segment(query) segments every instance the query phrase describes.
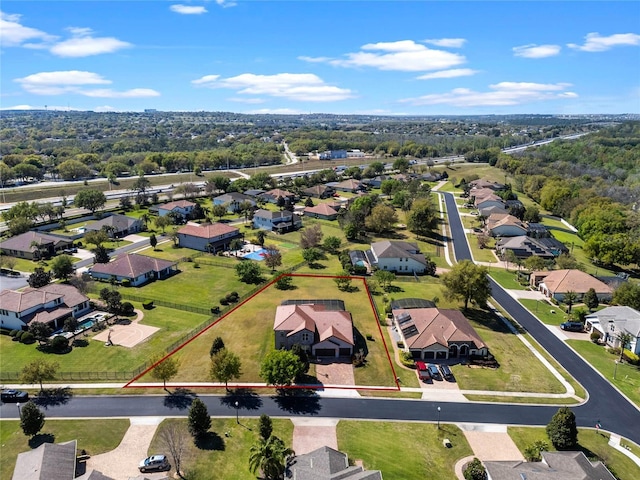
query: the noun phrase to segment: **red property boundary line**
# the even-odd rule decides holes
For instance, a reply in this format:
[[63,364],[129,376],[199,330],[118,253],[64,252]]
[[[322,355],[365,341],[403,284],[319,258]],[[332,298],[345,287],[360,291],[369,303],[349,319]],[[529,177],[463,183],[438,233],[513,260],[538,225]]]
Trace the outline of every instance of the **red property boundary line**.
[[[176,353],[240,308],[255,297],[271,286],[281,278],[286,276],[291,277],[316,278],[328,279],[343,278],[348,278],[352,280],[361,280],[369,300],[373,316],[376,320],[377,327],[384,346],[396,387],[362,387],[310,385],[293,385],[279,388],[293,389],[316,390],[334,389],[376,391],[400,391],[399,380],[392,362],[388,347],[381,327],[371,292],[368,287],[365,278],[348,276],[332,275],[308,274],[283,273],[264,286],[230,310],[193,337],[174,349],[152,365],[125,384],[122,388],[160,388],[155,386],[137,386],[132,384],[145,375],[163,361]],[[229,388],[270,389],[276,388],[270,385],[261,385],[241,384],[239,385],[229,385]],[[203,388],[214,389],[225,388],[225,386],[204,386],[193,387],[193,385],[186,385],[182,386],[173,384],[172,387],[179,388]]]

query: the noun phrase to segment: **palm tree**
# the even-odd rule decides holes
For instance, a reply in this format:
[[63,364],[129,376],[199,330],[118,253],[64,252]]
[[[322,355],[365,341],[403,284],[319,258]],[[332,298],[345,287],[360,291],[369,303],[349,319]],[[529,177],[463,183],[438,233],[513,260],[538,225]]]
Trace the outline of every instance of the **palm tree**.
[[259,470],[262,472],[263,477],[267,480],[277,480],[281,478],[285,470],[285,462],[289,456],[294,455],[294,451],[286,446],[283,441],[276,436],[271,435],[267,440],[260,438],[258,442],[250,447],[250,452],[249,463],[250,471],[254,473]]
[[572,291],[567,291],[564,295],[563,302],[567,305],[568,309],[567,313],[571,314],[572,307],[576,302],[578,300],[578,296],[576,292]]
[[34,259],[38,259],[42,256],[41,245],[39,241],[35,240],[32,240],[30,244],[30,249],[33,250]]
[[620,330],[614,337],[619,341],[620,345],[620,355],[619,362],[623,361],[625,347],[626,348],[629,346],[632,339],[633,339],[633,335],[625,330]]
[[140,218],[144,224],[145,230],[148,229],[148,224],[152,218],[151,214],[147,212],[141,215]]

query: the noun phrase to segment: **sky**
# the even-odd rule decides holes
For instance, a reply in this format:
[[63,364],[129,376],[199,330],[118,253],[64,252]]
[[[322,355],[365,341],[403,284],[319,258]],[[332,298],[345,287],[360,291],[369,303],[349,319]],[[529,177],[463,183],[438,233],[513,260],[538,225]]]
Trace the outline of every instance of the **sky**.
[[112,111],[223,111],[245,113],[318,113],[399,115],[544,114],[593,114],[640,113],[640,1],[522,1],[397,1],[145,0],[131,1],[73,0],[21,1],[3,0],[0,6],[0,108]]

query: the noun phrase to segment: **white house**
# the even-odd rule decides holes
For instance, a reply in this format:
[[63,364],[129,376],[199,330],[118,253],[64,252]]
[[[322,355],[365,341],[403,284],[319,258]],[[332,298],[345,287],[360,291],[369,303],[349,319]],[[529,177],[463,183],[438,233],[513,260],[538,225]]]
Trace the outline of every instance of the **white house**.
[[174,201],[158,206],[158,212],[159,216],[163,216],[167,215],[171,213],[178,214],[187,219],[196,205],[195,203],[185,200],[180,200],[178,201]]
[[632,335],[631,340],[627,348],[636,354],[640,355],[640,312],[630,307],[624,306],[612,306],[593,313],[586,316],[585,323],[587,331],[594,332],[598,332],[605,343],[612,347],[620,347],[620,342],[617,336],[620,332],[626,332]]
[[390,241],[386,241],[376,242],[371,244],[370,250],[366,251],[365,254],[369,264],[376,267],[381,270],[386,270],[394,272],[411,274],[416,273],[421,274],[425,272],[427,263],[424,254],[421,253],[417,244],[403,241]]
[[40,288],[27,288],[20,292],[6,289],[0,292],[0,327],[12,330],[26,329],[31,322],[37,322],[49,324],[54,330],[62,327],[65,319],[71,316],[78,318],[90,311],[89,298],[82,294],[73,286],[61,284],[50,284]]

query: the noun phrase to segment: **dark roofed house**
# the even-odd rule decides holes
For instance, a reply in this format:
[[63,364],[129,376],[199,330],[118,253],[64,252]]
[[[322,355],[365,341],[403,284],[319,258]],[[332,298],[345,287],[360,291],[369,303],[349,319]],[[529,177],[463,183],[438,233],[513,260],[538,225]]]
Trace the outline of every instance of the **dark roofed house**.
[[253,198],[257,198],[261,195],[265,193],[265,190],[259,189],[249,189],[244,192],[244,194]]
[[143,230],[143,224],[142,220],[119,214],[114,214],[99,220],[91,223],[86,226],[86,231],[99,231],[104,229],[111,238],[120,237],[139,232]]
[[354,179],[347,179],[334,185],[335,190],[338,191],[348,192],[355,193],[359,191],[364,190],[364,186],[362,182]]
[[65,443],[44,443],[32,450],[18,454],[12,480],[113,480],[112,478],[94,470],[89,470],[77,478],[77,441],[73,440]]
[[523,259],[532,256],[536,256],[545,259],[553,259],[556,255],[544,245],[538,239],[526,236],[518,236],[514,237],[510,237],[500,238],[496,244],[496,253],[502,256],[508,251],[512,251],[517,258]]
[[334,220],[338,217],[338,212],[330,206],[326,204],[321,204],[311,207],[306,207],[304,210],[304,215],[315,218],[327,220]]
[[285,474],[285,479],[301,480],[382,480],[382,473],[379,471],[366,471],[362,466],[350,466],[347,455],[341,452],[325,446],[305,454],[294,456],[287,464],[287,470]]
[[98,263],[93,266],[89,271],[92,278],[108,280],[114,278],[118,281],[129,280],[132,286],[139,286],[153,280],[166,278],[176,272],[177,263],[152,257],[132,253],[119,255],[116,259],[108,263],[102,264]]
[[11,237],[0,243],[0,250],[6,255],[34,260],[42,258],[47,258],[62,250],[70,247],[73,242],[71,239],[35,231],[30,231]]
[[484,462],[487,472],[487,480],[612,480],[616,478],[611,473],[601,462],[592,462],[581,452],[564,451],[560,452],[548,452],[541,452],[542,462],[506,461],[488,461]]
[[229,249],[229,245],[231,241],[237,238],[243,238],[239,229],[222,223],[204,224],[193,224],[189,223],[177,231],[179,246],[189,248],[201,251],[213,253]]
[[321,198],[326,198],[330,197],[334,194],[335,190],[331,187],[326,185],[322,185],[320,184],[307,188],[303,190],[304,195],[311,197]]

